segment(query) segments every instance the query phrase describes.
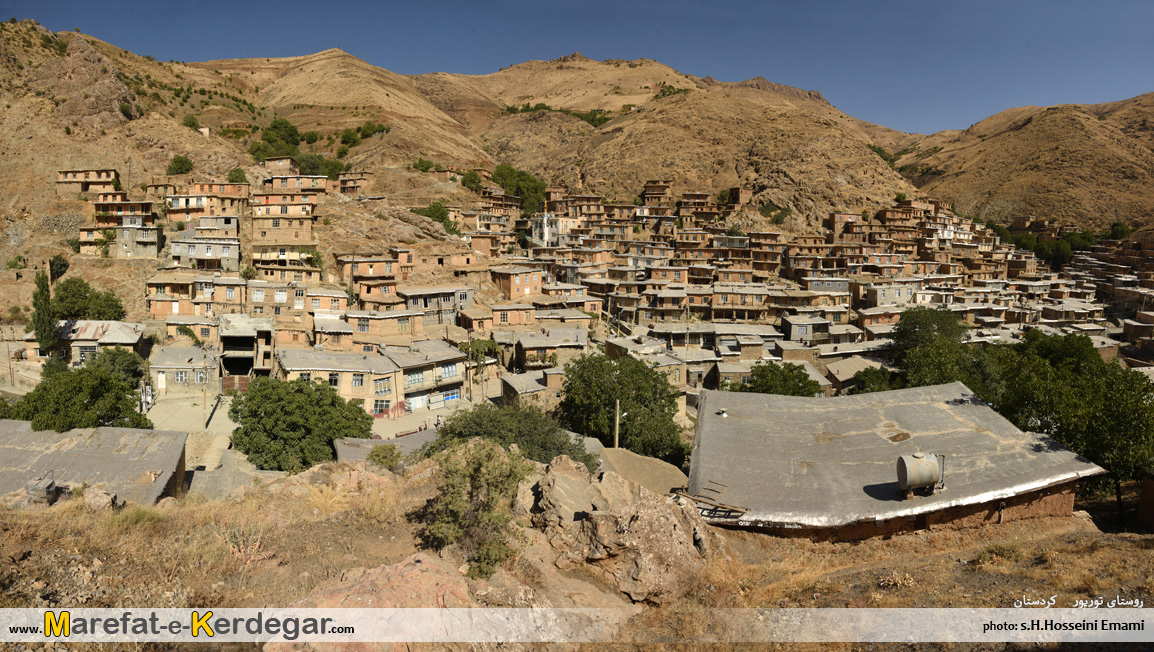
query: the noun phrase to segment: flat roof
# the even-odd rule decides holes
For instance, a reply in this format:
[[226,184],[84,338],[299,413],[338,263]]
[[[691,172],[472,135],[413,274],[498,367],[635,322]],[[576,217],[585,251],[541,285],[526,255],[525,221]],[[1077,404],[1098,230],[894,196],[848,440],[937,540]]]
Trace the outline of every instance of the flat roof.
[[107,427],[76,429],[63,433],[52,431],[33,431],[28,421],[0,420],[0,495],[23,489],[27,482],[38,477],[52,477],[57,485],[102,485],[119,499],[146,505],[153,505],[161,496],[184,456],[187,432]]
[[287,371],[341,371],[364,372],[375,374],[390,374],[399,368],[387,357],[374,354],[325,352],[305,349],[282,349],[277,352],[278,363]]
[[[699,494],[708,481],[728,485],[717,501],[747,509],[743,515],[708,516],[706,521],[752,527],[787,528],[832,528],[918,515],[957,506],[981,504],[1104,473],[1101,468],[1042,435],[1020,431],[959,383],[830,398],[793,397],[763,394],[702,391],[690,477],[690,494]],[[898,487],[895,466],[899,456],[918,452],[946,455],[945,490],[906,501]]]

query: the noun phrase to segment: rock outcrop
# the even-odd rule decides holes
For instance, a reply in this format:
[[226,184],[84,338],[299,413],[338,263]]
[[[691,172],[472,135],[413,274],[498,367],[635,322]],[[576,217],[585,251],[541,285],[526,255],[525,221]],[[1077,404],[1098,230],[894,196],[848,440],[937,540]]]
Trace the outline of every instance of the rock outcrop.
[[559,554],[555,564],[561,569],[570,569],[584,563],[593,564],[612,577],[620,591],[634,601],[660,604],[679,598],[694,586],[704,571],[706,558],[720,549],[719,539],[705,524],[695,506],[683,497],[658,496],[610,471],[592,480],[583,467],[564,455],[551,462],[535,489],[537,500],[532,516],[534,525],[542,531]]

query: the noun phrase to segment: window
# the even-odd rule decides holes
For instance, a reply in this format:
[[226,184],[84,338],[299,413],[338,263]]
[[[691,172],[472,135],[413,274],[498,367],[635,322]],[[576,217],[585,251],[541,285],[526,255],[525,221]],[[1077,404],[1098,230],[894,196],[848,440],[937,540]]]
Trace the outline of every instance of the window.
[[287,290],[277,289],[279,290],[275,290],[275,303],[285,303],[287,300]]
[[293,280],[299,282],[304,280],[303,275],[304,277],[303,272],[294,272],[294,275]]
[[206,256],[211,256],[212,254],[212,246],[210,245],[206,245]]
[[263,314],[263,307],[259,306],[257,306],[253,308],[253,313],[256,314]]
[[460,292],[459,295],[459,301],[462,302],[466,302],[468,299],[468,293],[466,292]]
[[330,305],[330,309],[335,311],[340,309],[340,303],[339,299],[331,299]]
[[364,373],[354,373],[352,377],[352,387],[364,387]]
[[390,400],[379,400],[374,400],[373,411],[374,414],[382,414],[387,413],[390,409]]
[[422,384],[424,381],[423,371],[417,371],[406,374],[405,381],[406,387]]
[[358,321],[358,332],[365,333],[369,333],[369,320],[365,318],[359,318]]
[[232,249],[228,246],[224,246],[222,249],[222,255],[225,256],[229,256]]
[[457,368],[456,363],[448,363],[441,366],[441,378],[451,378],[457,376]]
[[391,388],[390,385],[391,383],[389,378],[383,378],[379,379],[375,379],[373,382],[374,395],[381,396],[390,393]]
[[330,372],[328,375],[328,381],[330,386],[335,387],[339,386],[339,380],[340,374],[337,372]]
[[200,384],[204,384],[206,379],[205,378],[205,370],[195,370],[195,383]]
[[188,379],[188,371],[175,371],[174,376],[175,382],[180,383],[187,383]]
[[316,310],[320,309],[320,299],[318,298],[315,298],[311,299],[311,309]]
[[281,314],[281,307],[279,306],[275,306],[274,309],[274,315],[276,316],[280,316]]
[[252,300],[255,302],[264,302],[264,289],[252,289]]
[[402,317],[397,320],[397,326],[399,332],[408,332],[410,329],[409,317]]
[[235,299],[235,288],[231,286],[226,288],[225,294],[227,299]]
[[299,379],[304,381],[309,382],[311,381],[311,373],[307,372],[301,372],[299,376]]
[[288,214],[288,207],[286,206],[281,206],[280,209],[280,214]]
[[282,221],[278,218],[274,219],[273,220],[272,227],[275,228],[279,228],[280,226],[280,221]]
[[201,337],[206,338],[210,336],[210,328],[206,327],[201,327],[200,329],[200,333]]

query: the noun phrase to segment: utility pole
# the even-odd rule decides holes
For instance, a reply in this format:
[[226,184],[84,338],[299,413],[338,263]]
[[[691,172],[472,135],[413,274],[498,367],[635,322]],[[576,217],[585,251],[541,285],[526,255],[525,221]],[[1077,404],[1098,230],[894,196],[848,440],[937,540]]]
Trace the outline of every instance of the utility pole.
[[208,419],[207,414],[207,387],[208,383],[207,370],[207,346],[202,346],[202,351],[203,359],[202,364],[203,368],[202,385],[202,427],[206,428]]
[[15,388],[14,372],[14,365],[10,349],[10,342],[14,337],[15,331],[14,327],[10,327],[9,332],[9,337],[5,339],[7,358],[6,358],[8,367],[10,372],[10,384],[12,388]]
[[620,414],[620,400],[615,398],[615,413],[614,436],[614,448],[619,448],[619,436]]

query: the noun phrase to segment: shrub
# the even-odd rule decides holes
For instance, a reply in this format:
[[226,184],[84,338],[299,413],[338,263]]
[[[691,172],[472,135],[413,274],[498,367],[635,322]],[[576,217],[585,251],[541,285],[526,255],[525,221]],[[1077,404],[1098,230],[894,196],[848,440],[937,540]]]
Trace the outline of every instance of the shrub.
[[196,130],[200,128],[200,124],[199,120],[196,115],[192,114],[186,114],[183,119],[182,125],[191,129]]
[[126,102],[120,102],[119,105],[119,109],[126,119],[130,120],[134,117],[131,105]]
[[495,443],[483,440],[475,440],[453,447],[437,456],[440,470],[439,492],[430,502],[427,512],[427,536],[437,550],[452,544],[459,544],[467,556],[469,563],[469,577],[490,578],[499,565],[514,552],[508,541],[511,536],[512,502],[520,482],[528,473],[528,467],[519,456],[507,453]]
[[433,168],[434,164],[432,161],[423,158],[419,158],[417,161],[412,164],[412,167],[417,170],[423,172],[427,172]]
[[228,183],[248,183],[247,177],[243,169],[239,168],[234,168],[229,173],[227,179]]
[[399,467],[401,462],[402,456],[400,448],[394,444],[384,444],[375,446],[372,448],[367,457],[367,461],[389,471],[396,471]]
[[182,155],[175,155],[166,168],[166,174],[171,175],[179,175],[189,173],[193,168],[193,163],[189,157]]
[[338,149],[336,154],[338,159],[342,159],[346,157],[349,151],[349,145],[341,145]]

